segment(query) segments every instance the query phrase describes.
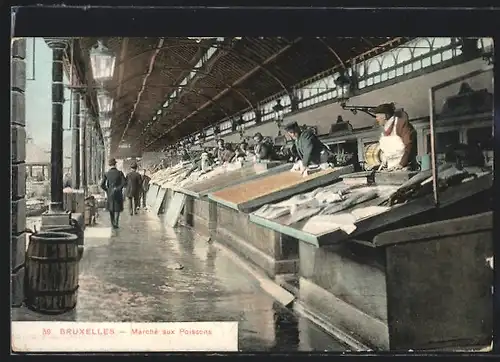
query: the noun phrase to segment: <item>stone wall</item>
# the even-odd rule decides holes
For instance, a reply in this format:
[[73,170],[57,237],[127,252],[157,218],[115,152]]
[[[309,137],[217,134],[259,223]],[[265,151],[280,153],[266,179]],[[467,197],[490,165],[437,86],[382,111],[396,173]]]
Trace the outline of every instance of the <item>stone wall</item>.
[[16,307],[21,306],[24,299],[24,266],[26,247],[26,237],[25,233],[26,225],[26,202],[25,198],[26,190],[26,171],[25,160],[26,156],[25,105],[26,73],[26,41],[23,39],[17,39],[12,42],[11,93],[11,139],[12,145],[11,150],[12,172],[11,197],[12,222],[11,251],[11,305]]

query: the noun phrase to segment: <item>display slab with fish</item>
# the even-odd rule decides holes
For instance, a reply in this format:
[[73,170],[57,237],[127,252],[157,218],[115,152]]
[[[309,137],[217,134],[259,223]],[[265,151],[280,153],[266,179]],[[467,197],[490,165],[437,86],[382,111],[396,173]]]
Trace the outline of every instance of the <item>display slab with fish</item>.
[[239,184],[207,195],[212,200],[233,209],[245,212],[249,212],[265,204],[285,199],[295,194],[305,192],[336,181],[344,174],[353,172],[353,165],[338,167],[319,171],[304,177],[299,172],[286,171]]

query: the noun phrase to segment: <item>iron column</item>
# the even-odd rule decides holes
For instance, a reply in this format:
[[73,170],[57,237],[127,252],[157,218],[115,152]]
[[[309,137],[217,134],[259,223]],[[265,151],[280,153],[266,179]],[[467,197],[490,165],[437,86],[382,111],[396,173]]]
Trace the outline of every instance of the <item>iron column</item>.
[[67,40],[59,38],[45,38],[46,43],[52,50],[52,119],[51,142],[51,202],[50,207],[51,211],[64,211],[63,208],[63,113],[64,95],[63,72],[63,60],[64,52],[67,46]]
[[72,135],[72,178],[73,188],[78,189],[80,188],[80,96],[79,91],[73,90],[73,112]]
[[87,191],[87,166],[86,161],[87,163],[86,141],[87,115],[87,111],[85,107],[84,99],[82,96],[80,111],[81,115],[80,124],[80,153],[81,183],[82,188],[86,195]]

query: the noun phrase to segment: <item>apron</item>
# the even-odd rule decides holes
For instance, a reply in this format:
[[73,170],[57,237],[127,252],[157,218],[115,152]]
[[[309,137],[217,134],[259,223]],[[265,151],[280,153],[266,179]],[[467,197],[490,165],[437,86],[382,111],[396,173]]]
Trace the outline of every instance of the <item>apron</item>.
[[405,150],[405,146],[401,138],[396,133],[396,129],[398,118],[394,116],[394,125],[392,128],[391,134],[386,137],[383,131],[379,141],[380,148],[382,152],[383,161],[389,169],[390,168],[396,167],[400,162]]

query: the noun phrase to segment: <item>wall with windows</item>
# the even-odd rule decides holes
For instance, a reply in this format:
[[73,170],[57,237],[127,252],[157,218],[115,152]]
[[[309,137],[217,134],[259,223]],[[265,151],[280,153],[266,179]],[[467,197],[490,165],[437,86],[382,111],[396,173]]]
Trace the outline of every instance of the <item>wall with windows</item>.
[[[358,77],[359,95],[350,97],[349,104],[374,106],[384,102],[394,102],[406,109],[412,118],[428,116],[428,88],[460,75],[479,69],[486,64],[482,59],[465,62],[458,42],[453,38],[439,38],[418,38],[395,49],[353,65],[347,70],[351,75],[354,68]],[[273,108],[278,98],[285,107],[285,122],[291,120],[318,127],[319,133],[326,133],[339,114],[351,122],[355,128],[370,126],[374,119],[360,112],[356,115],[342,110],[338,104],[338,97],[342,95],[342,91],[334,82],[339,73],[330,71],[318,75],[295,86],[294,91],[299,103],[299,111],[291,114],[289,96],[275,96],[261,102],[260,107],[263,122],[275,119]],[[234,118],[241,117],[245,122],[246,134],[258,132],[270,136],[277,135],[277,126],[273,123],[266,123],[255,127],[255,113],[249,110]],[[230,142],[237,142],[240,134],[231,132],[231,120],[224,120],[219,125],[223,138]],[[473,88],[487,88],[491,90],[491,79],[486,75],[468,81]],[[478,50],[484,51],[492,48],[493,44],[491,37],[476,40]],[[440,106],[447,97],[456,93],[457,89],[450,87],[437,95],[437,102]],[[213,138],[212,128],[205,131],[208,140]]]
[[[394,102],[405,109],[411,118],[429,116],[428,93],[429,88],[461,75],[480,69],[485,66],[485,60],[477,59],[469,62],[453,66],[420,76],[350,98],[349,105],[360,105],[375,106],[381,103]],[[336,121],[338,115],[342,116],[344,120],[350,121],[354,128],[371,126],[374,121],[371,117],[361,112],[355,115],[348,111],[344,111],[338,103],[324,104],[298,113],[285,116],[285,123],[293,120],[299,123],[317,127],[320,134],[328,133],[331,125]],[[467,80],[473,89],[487,88],[492,93],[492,81],[489,73]],[[278,132],[277,125],[273,122],[250,128],[246,131],[249,135],[257,132],[271,136],[276,136]],[[446,98],[458,93],[459,83],[436,94],[436,100],[439,111]],[[240,134],[232,134],[223,138],[229,142],[238,142]]]

